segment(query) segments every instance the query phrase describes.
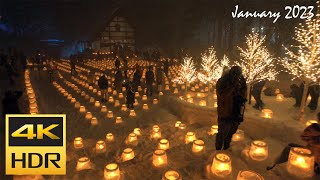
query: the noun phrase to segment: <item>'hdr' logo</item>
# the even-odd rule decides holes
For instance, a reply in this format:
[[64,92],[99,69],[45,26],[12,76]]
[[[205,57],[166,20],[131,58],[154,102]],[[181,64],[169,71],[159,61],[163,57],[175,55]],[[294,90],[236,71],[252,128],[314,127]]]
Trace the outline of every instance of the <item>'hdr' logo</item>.
[[6,115],[6,174],[44,174],[48,175],[55,174],[66,174],[66,115],[44,115],[40,114],[38,115]]

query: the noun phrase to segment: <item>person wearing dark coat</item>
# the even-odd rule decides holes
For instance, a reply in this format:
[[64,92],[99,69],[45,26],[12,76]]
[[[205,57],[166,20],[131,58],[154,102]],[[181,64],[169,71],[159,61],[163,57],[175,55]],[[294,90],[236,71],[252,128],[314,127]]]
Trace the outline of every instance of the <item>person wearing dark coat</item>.
[[318,85],[314,84],[316,85],[311,85],[309,88],[309,92],[311,97],[310,104],[309,102],[308,107],[312,110],[316,110],[318,105],[318,103],[320,92],[320,85]]
[[163,74],[161,73],[163,73],[161,68],[158,67],[156,73],[156,78],[157,86],[157,90],[158,92],[161,91],[163,83],[162,81],[163,79]]
[[133,76],[133,89],[136,93],[138,90],[138,86],[142,85],[141,84],[141,77],[142,77],[140,69],[136,69],[136,70]]
[[233,135],[237,130],[239,125],[243,120],[243,115],[245,106],[246,98],[246,91],[247,87],[246,85],[246,81],[242,74],[242,69],[238,66],[233,66],[229,72],[219,79],[216,85],[217,98],[218,108],[217,106],[218,116],[218,133],[216,137],[216,141],[215,145],[217,150],[227,150],[230,146],[231,139]]
[[254,98],[256,102],[256,103],[253,107],[256,109],[260,110],[263,109],[264,105],[264,104],[261,98],[261,93],[263,88],[266,83],[266,81],[264,80],[262,80],[256,83],[252,86],[252,90],[251,93]]
[[128,79],[127,73],[128,71],[128,63],[127,59],[124,58],[123,60],[124,68],[124,75],[125,79]]
[[300,107],[301,103],[302,95],[301,90],[298,85],[294,84],[293,83],[290,87],[291,91],[291,97],[295,98],[296,103],[295,104],[294,106],[296,107]]
[[74,75],[76,72],[76,57],[72,55],[71,54],[70,61],[71,71],[71,75]]
[[106,77],[106,75],[102,75],[99,79],[98,81],[98,85],[102,93],[102,100],[100,101],[105,102],[107,99],[107,93],[108,85],[108,81]]
[[116,57],[115,64],[116,69],[119,69],[120,67],[120,60],[117,58]]
[[146,94],[148,96],[152,96],[153,92],[153,86],[154,78],[154,74],[152,70],[152,69],[151,65],[146,73],[146,89],[147,87]]
[[166,76],[167,77],[168,77],[169,65],[169,61],[167,58],[166,61],[164,63],[164,72]]
[[[2,116],[3,120],[5,119],[5,115],[8,114],[21,114],[21,112],[18,103],[19,98],[23,95],[22,91],[17,91],[11,92],[13,91],[7,91],[6,93],[5,91],[5,96],[2,100]],[[1,126],[1,128],[4,128],[4,126]]]
[[121,90],[123,79],[122,72],[119,70],[118,70],[115,75],[114,86],[117,91],[120,92]]
[[126,98],[126,103],[128,108],[134,108],[134,105],[133,105],[135,101],[135,92],[133,90],[132,85],[130,82],[127,89]]

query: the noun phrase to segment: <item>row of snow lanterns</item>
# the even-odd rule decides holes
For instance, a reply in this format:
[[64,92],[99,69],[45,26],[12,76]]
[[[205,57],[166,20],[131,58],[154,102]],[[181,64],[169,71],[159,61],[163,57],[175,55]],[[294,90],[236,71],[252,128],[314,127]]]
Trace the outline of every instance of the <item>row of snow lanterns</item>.
[[38,112],[38,107],[35,93],[30,80],[30,72],[27,68],[27,70],[25,70],[25,75],[24,73],[25,80],[25,84],[28,97],[29,103],[30,114],[37,114]]

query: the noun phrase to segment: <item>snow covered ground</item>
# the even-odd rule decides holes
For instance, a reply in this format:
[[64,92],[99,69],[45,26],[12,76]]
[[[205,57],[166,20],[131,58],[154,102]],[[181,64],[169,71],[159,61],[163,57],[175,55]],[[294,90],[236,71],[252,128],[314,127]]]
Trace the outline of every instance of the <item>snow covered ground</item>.
[[[119,116],[123,118],[123,123],[115,124],[115,118],[109,119],[105,117],[106,113],[103,113],[91,103],[66,84],[70,82],[76,85],[87,94],[97,100],[102,99],[97,94],[82,86],[70,77],[69,73],[61,70],[62,79],[56,77],[55,82],[60,85],[91,112],[93,116],[98,119],[98,125],[94,126],[90,124],[90,120],[85,119],[85,115],[80,113],[68,99],[61,94],[49,79],[46,71],[39,73],[31,72],[31,80],[37,96],[40,113],[60,113],[67,114],[67,176],[45,176],[46,179],[103,179],[103,170],[106,164],[115,162],[119,164],[122,179],[137,180],[152,179],[160,179],[166,170],[175,170],[179,172],[183,179],[215,179],[207,168],[212,164],[213,157],[216,152],[215,147],[215,135],[211,136],[206,133],[210,130],[210,126],[204,126],[197,123],[193,124],[187,124],[187,130],[180,130],[174,127],[176,120],[184,122],[182,118],[176,116],[171,112],[161,103],[156,105],[152,104],[153,98],[159,98],[157,94],[147,100],[149,110],[146,111],[142,109],[142,92],[140,92],[140,98],[137,98],[139,105],[134,108],[137,115],[136,117],[130,117],[128,110],[124,112],[110,103],[101,104],[106,105],[108,110],[112,110],[115,117]],[[273,119],[263,119],[260,115],[261,112],[254,109],[249,105],[247,107],[244,121],[239,128],[245,131],[245,140],[241,142],[232,142],[231,149],[225,152],[232,158],[232,173],[227,179],[235,179],[240,170],[252,170],[257,172],[267,180],[298,179],[289,175],[286,171],[285,164],[283,164],[271,171],[266,171],[266,166],[270,165],[288,143],[295,143],[302,144],[300,134],[306,126],[296,120],[298,110],[293,107],[294,100],[290,98],[282,102],[276,102],[274,97],[269,97],[263,96],[263,100],[269,109],[273,110]],[[163,168],[156,168],[152,166],[152,152],[157,149],[158,140],[150,139],[150,133],[153,125],[159,125],[162,133],[162,138],[168,139],[170,143],[170,148],[166,152],[168,159],[168,165]],[[268,159],[262,162],[255,162],[249,159],[243,154],[243,150],[249,147],[251,140],[263,140],[268,143],[269,151],[269,155]],[[184,141],[185,134],[190,131],[195,132],[197,139],[202,139],[205,143],[205,153],[199,156],[193,154],[191,150],[192,143],[186,145]],[[95,154],[95,143],[99,140],[105,140],[106,133],[112,133],[115,137],[115,142],[111,143],[107,142],[107,149],[106,153],[100,154]],[[141,129],[142,135],[138,139],[138,146],[124,144],[126,137],[137,127]],[[84,156],[89,157],[91,161],[92,165],[90,169],[76,172],[77,159]],[[120,157],[123,150],[129,147],[135,151],[135,157],[132,161],[122,162]],[[73,141],[75,137],[83,137],[85,149],[77,150],[73,147]],[[312,112],[306,109],[306,119],[316,119],[316,112]],[[112,97],[119,100],[121,105],[125,103],[125,99],[120,99],[115,95]],[[320,177],[315,177],[311,179],[320,179]],[[77,79],[81,79],[78,75]]]

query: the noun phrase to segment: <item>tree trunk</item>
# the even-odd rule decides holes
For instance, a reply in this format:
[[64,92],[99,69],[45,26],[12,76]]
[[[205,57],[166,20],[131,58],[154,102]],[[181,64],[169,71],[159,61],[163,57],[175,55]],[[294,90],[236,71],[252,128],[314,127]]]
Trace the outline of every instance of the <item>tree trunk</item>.
[[248,83],[247,86],[247,96],[248,104],[251,104],[251,83]]
[[304,123],[304,115],[306,114],[304,114],[306,102],[307,94],[309,86],[309,83],[306,81],[305,80],[304,86],[303,93],[301,101],[300,111],[299,118],[300,122]]

